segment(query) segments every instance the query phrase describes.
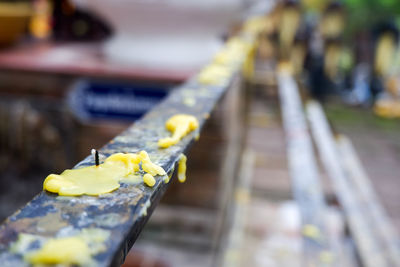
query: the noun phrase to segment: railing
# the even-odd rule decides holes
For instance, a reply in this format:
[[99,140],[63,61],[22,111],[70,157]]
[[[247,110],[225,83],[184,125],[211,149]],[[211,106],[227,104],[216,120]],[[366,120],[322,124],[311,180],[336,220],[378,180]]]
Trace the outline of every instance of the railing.
[[[29,265],[24,259],[24,255],[30,251],[31,245],[23,246],[17,249],[12,248],[21,233],[36,237],[39,241],[44,239],[62,236],[69,236],[87,229],[100,229],[106,236],[102,243],[103,249],[91,256],[97,266],[118,266],[123,263],[125,257],[149,218],[169,184],[166,180],[171,180],[166,177],[156,177],[156,184],[152,187],[148,187],[142,183],[138,184],[130,184],[122,183],[120,188],[115,191],[99,196],[66,197],[44,191],[39,193],[36,197],[7,219],[0,228],[0,261],[2,266],[20,266]],[[243,50],[233,58],[223,56],[212,63],[211,68],[205,68],[198,76],[175,88],[165,100],[154,108],[142,118],[99,150],[102,159],[118,152],[136,153],[142,150],[146,150],[154,162],[163,167],[169,177],[173,175],[177,163],[181,154],[186,152],[199,135],[202,127],[224,94],[231,86],[233,81],[241,75],[242,67],[251,65],[248,59],[252,54],[252,47],[254,43],[255,31],[251,30],[240,33],[237,39],[243,46]],[[168,134],[165,128],[165,123],[168,118],[179,113],[191,114],[196,117],[199,123],[199,128],[182,139],[178,144],[165,149],[160,149],[157,144],[158,140]],[[78,168],[95,164],[93,157],[89,156],[74,167]],[[214,74],[213,67],[223,71]],[[211,81],[206,80],[204,75],[212,77]]]

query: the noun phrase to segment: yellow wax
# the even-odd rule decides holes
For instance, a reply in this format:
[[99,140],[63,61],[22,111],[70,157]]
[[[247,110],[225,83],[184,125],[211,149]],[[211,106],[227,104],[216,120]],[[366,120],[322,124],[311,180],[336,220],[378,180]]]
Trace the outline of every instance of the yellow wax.
[[187,157],[183,154],[181,154],[178,164],[178,180],[182,183],[186,181],[186,167]]
[[314,225],[309,224],[305,224],[302,230],[303,235],[309,238],[314,239],[318,239],[322,236],[321,235],[319,228]]
[[183,114],[177,114],[168,119],[165,125],[168,131],[172,132],[172,137],[163,138],[158,141],[158,146],[162,148],[166,148],[173,145],[177,144],[182,138],[192,131],[198,128],[199,124],[197,118],[191,115]]
[[166,174],[165,170],[161,167],[155,164],[150,160],[149,156],[146,151],[141,151],[139,154],[140,157],[142,162],[142,169],[153,176],[158,175],[166,175]]
[[115,153],[107,158],[105,162],[116,162],[120,161],[123,162],[126,166],[128,170],[133,170],[134,172],[139,171],[139,164],[141,160],[140,156],[136,154],[130,153]]
[[266,17],[262,16],[256,16],[247,20],[243,26],[243,31],[250,34],[256,35],[261,32],[264,31],[270,27],[271,22]]
[[139,174],[131,174],[127,176],[126,176],[122,179],[120,179],[120,182],[128,184],[138,184],[142,182],[143,181],[143,177]]
[[319,257],[321,261],[321,262],[326,263],[332,263],[334,260],[334,254],[332,252],[328,251],[322,251],[321,253],[320,251]]
[[[52,264],[71,265],[96,266],[92,256],[105,251],[107,247],[104,242],[111,236],[109,231],[97,228],[86,228],[72,236],[64,237],[52,238],[42,241],[44,237],[32,235],[31,234],[19,233],[18,240],[14,243],[10,249],[14,253],[23,256],[25,261],[37,266]],[[31,248],[34,243],[40,243],[40,248]]]
[[85,194],[88,195],[99,195],[113,191],[119,188],[119,178],[123,177],[127,174],[125,165],[120,163],[112,164],[107,164],[105,163],[98,166],[92,166],[74,170],[65,170],[61,175],[51,174],[45,179],[43,186],[44,189],[50,192],[57,193],[63,196],[77,196]]
[[224,49],[215,55],[214,60],[213,59],[214,64],[227,65],[228,65],[241,60],[242,58],[242,54],[236,50],[232,49]]
[[90,261],[90,251],[88,246],[82,238],[78,237],[68,237],[64,238],[51,239],[45,243],[43,247],[37,251],[30,253],[26,255],[25,259],[32,264],[61,264],[59,263],[67,264],[84,265]]
[[167,176],[165,176],[163,180],[165,184],[166,183],[170,183],[169,182],[173,174],[173,171],[171,171],[171,173]]
[[146,185],[150,187],[153,187],[155,184],[156,183],[155,178],[150,174],[148,173],[143,176],[143,180]]
[[212,64],[203,69],[199,74],[197,78],[200,83],[206,85],[223,85],[223,84],[229,77],[232,73],[232,72],[228,67],[220,65],[214,64]]
[[98,195],[112,192],[120,187],[119,183],[121,180],[125,181],[135,177],[134,173],[138,171],[140,162],[142,162],[142,169],[153,176],[166,174],[163,168],[153,163],[145,151],[141,151],[139,155],[130,153],[116,153],[107,158],[104,163],[97,166],[93,166],[85,167],[80,169],[66,170],[61,175],[51,174],[45,179],[43,186],[44,190],[65,196],[94,195]]

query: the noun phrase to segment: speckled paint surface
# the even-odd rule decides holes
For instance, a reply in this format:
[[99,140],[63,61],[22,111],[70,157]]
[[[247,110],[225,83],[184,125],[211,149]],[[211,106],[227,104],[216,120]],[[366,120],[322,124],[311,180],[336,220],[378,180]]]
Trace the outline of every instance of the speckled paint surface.
[[[35,235],[40,239],[71,235],[83,229],[99,228],[110,233],[104,244],[106,249],[93,256],[97,266],[119,266],[123,261],[126,254],[136,239],[168,185],[163,177],[156,176],[156,186],[149,188],[142,183],[136,184],[121,183],[121,187],[115,191],[96,197],[89,196],[67,197],[42,191],[30,202],[7,219],[0,228],[0,261],[2,266],[29,266],[23,259],[23,255],[10,251],[10,247],[15,243],[20,233]],[[101,149],[101,161],[113,153],[122,152],[135,153],[145,149],[154,163],[161,165],[170,176],[181,154],[185,152],[198,134],[204,123],[225,91],[229,87],[228,83],[224,86],[203,86],[192,80],[173,90],[167,98],[144,117]],[[170,135],[164,125],[168,118],[177,113],[184,113],[196,116],[200,125],[199,129],[187,135],[178,144],[165,149],[159,149],[156,142],[160,139]],[[93,158],[89,156],[75,167],[76,168],[95,164]]]

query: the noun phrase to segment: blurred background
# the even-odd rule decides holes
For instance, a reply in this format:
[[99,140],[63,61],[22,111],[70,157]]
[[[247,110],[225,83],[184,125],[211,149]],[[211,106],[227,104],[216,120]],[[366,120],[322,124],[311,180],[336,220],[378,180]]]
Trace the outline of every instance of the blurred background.
[[[400,231],[400,133],[400,45],[399,40],[400,18],[400,0],[306,0],[298,1],[258,0],[204,0],[200,1],[152,0],[0,0],[0,219],[3,220],[41,191],[43,179],[50,173],[58,173],[73,166],[89,154],[90,149],[101,147],[133,123],[163,99],[177,85],[192,77],[209,62],[227,39],[237,33],[245,19],[256,15],[262,17],[265,29],[258,35],[254,75],[229,92],[211,117],[201,137],[188,154],[188,180],[184,185],[172,183],[126,260],[125,266],[301,266],[301,217],[292,192],[275,75],[279,62],[290,62],[303,99],[314,98],[322,102],[334,131],[346,134],[351,139],[375,191],[396,229]],[[333,187],[320,166],[324,194],[329,204],[329,228],[334,240],[343,245],[342,256],[348,259],[349,266],[363,266]],[[239,92],[244,88],[249,92],[244,96]]]

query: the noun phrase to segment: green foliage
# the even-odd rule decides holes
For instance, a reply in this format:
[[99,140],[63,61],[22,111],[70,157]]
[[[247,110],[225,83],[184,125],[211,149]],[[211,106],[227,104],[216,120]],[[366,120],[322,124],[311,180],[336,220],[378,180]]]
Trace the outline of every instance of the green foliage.
[[347,40],[351,40],[355,33],[366,30],[371,30],[369,29],[378,23],[388,21],[400,22],[399,18],[400,12],[400,0],[342,0],[345,6],[347,11],[347,24],[345,32],[345,37]]
[[398,120],[394,119],[381,118],[376,115],[370,110],[364,109],[360,107],[352,107],[335,104],[331,104],[323,106],[328,117],[334,124],[357,128],[368,128],[370,127],[381,131],[388,132],[398,133],[400,130],[400,125]]

